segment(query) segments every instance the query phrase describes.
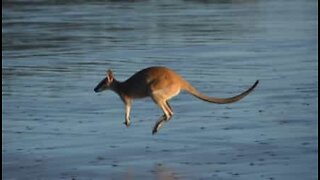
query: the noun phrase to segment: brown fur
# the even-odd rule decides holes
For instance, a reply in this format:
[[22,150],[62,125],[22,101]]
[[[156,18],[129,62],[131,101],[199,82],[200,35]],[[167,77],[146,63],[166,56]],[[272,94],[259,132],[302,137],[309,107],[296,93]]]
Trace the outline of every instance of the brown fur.
[[129,127],[130,123],[130,116],[131,104],[132,100],[138,98],[151,97],[156,104],[158,104],[164,113],[164,115],[158,120],[153,129],[153,134],[157,133],[163,123],[169,120],[173,115],[173,111],[171,107],[168,102],[171,98],[179,94],[181,90],[185,90],[196,97],[202,100],[213,103],[223,104],[228,103],[232,103],[238,101],[250,93],[257,85],[260,81],[256,81],[254,85],[244,92],[236,96],[229,98],[221,98],[209,97],[203,94],[196,90],[193,86],[172,70],[165,67],[150,67],[140,71],[136,73],[124,82],[120,82],[115,79],[113,74],[111,70],[109,70],[106,76],[95,88],[95,92],[100,92],[104,90],[110,89],[119,95],[124,103],[126,108],[125,121],[126,126]]

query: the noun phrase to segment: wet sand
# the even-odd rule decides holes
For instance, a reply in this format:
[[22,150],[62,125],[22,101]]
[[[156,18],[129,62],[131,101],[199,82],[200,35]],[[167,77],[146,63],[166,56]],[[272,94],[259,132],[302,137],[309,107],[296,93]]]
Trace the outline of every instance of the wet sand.
[[[2,179],[66,179],[70,180],[105,179],[156,179],[161,180],[190,179],[215,179],[219,180],[240,179],[269,180],[318,179],[318,109],[317,2],[313,1],[283,1],[207,2],[198,1],[172,2],[168,1],[158,2],[82,2],[78,4],[71,2],[56,4],[47,1],[23,3],[13,1],[3,3],[2,106]],[[111,92],[94,93],[93,88],[104,76],[106,69],[112,68],[117,79],[124,80],[138,70],[155,65],[167,66],[175,70],[205,94],[218,97],[232,96],[248,88],[259,78],[260,83],[253,93],[237,103],[224,105],[205,103],[184,92],[172,99],[171,104],[175,113],[173,118],[155,136],[151,133],[154,124],[161,114],[161,110],[149,99],[134,101],[131,115],[132,125],[127,129],[124,124],[124,107],[117,95]]]

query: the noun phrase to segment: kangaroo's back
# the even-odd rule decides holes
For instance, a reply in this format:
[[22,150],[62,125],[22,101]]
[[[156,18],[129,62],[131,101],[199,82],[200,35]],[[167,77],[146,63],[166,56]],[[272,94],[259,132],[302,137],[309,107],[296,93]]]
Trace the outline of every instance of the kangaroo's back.
[[156,80],[163,80],[167,81],[174,80],[178,80],[176,79],[181,77],[180,76],[172,70],[168,68],[164,67],[160,67],[154,66],[156,67],[150,67],[142,70],[136,73],[129,78],[126,82],[133,82],[142,81],[148,84]]
[[156,67],[150,67],[142,70],[136,73],[126,80],[123,84],[123,90],[129,95],[133,97],[142,97],[149,96],[150,92],[150,90],[156,91],[157,90],[163,89],[172,86],[176,86],[176,88],[179,88],[179,91],[184,80],[176,73],[172,70],[168,68],[164,67],[160,67],[154,66]]

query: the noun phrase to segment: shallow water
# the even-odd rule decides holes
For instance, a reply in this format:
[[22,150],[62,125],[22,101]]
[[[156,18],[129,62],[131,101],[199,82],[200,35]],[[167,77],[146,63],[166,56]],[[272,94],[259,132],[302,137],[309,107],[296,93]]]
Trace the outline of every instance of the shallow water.
[[[223,0],[193,1],[88,1],[25,1],[12,0],[3,2],[2,25],[2,131],[3,138],[2,151],[3,179],[193,179],[317,179],[318,127],[318,45],[318,2],[311,0],[277,0],[263,1],[255,0],[233,1]],[[132,124],[130,128],[124,127],[124,107],[119,98],[112,92],[94,93],[93,89],[110,67],[118,80],[124,80],[138,70],[155,65],[167,66],[175,70],[205,94],[220,97],[232,96],[246,89],[259,78],[260,83],[254,92],[238,103],[223,105],[210,104],[200,101],[185,93],[172,99],[171,104],[175,113],[173,119],[164,126],[156,136],[151,135],[152,127],[161,114],[160,109],[149,99],[134,101],[132,112]]]

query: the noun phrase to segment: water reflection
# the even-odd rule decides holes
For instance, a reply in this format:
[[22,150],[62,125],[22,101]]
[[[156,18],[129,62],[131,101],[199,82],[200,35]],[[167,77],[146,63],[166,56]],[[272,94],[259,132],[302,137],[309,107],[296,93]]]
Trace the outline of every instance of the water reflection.
[[[191,9],[194,4],[186,3],[174,3],[167,1],[160,3],[156,1],[148,1],[143,3],[125,4],[84,1],[74,4],[70,1],[64,4],[57,2],[57,4],[50,4],[51,1],[31,2],[24,4],[17,2],[8,1],[4,3],[3,22],[3,50],[6,50],[4,58],[6,59],[15,56],[53,56],[59,54],[63,55],[67,53],[80,54],[84,54],[92,52],[120,49],[146,49],[159,46],[162,47],[171,46],[175,47],[190,43],[197,44],[204,44],[222,40],[233,39],[246,34],[256,31],[255,22],[259,12],[254,2],[250,6],[232,7],[226,7],[214,4],[210,4],[205,7],[201,6]],[[19,51],[19,53],[10,53],[13,51]],[[77,9],[82,9],[81,13]]]

